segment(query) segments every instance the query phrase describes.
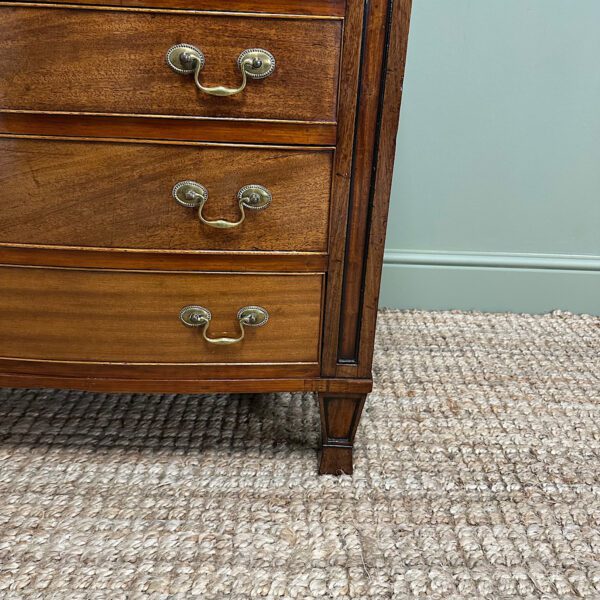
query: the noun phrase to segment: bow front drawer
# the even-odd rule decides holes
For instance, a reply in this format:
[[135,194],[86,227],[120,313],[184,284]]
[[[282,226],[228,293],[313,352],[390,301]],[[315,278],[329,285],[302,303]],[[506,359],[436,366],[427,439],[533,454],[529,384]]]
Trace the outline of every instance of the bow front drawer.
[[249,15],[171,12],[156,10],[105,8],[22,7],[0,4],[0,110],[105,114],[264,119],[331,123],[336,120],[337,93],[342,21],[333,19],[271,18]]
[[88,362],[196,364],[209,363],[273,364],[282,363],[318,363],[321,313],[322,275],[272,275],[103,271],[36,268],[0,267],[0,337],[2,358]]
[[279,251],[326,252],[332,163],[332,151],[325,149],[253,148],[178,144],[93,142],[8,138],[0,138],[0,243],[77,247],[172,250]]

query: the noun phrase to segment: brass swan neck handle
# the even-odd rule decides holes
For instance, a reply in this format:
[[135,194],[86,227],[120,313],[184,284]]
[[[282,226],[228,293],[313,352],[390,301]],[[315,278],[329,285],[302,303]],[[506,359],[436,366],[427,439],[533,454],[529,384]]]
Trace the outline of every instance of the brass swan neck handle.
[[268,77],[274,72],[276,64],[274,56],[265,49],[246,49],[238,57],[237,64],[242,76],[242,82],[237,88],[231,88],[223,86],[207,87],[200,82],[200,74],[205,65],[205,57],[202,51],[194,46],[187,44],[177,44],[169,49],[166,57],[168,65],[176,72],[180,74],[193,74],[196,87],[202,92],[210,95],[222,97],[235,95],[241,93],[246,87],[249,78],[254,79],[262,79]]
[[221,219],[209,220],[204,217],[203,210],[208,198],[208,189],[200,183],[190,180],[177,182],[172,191],[173,198],[181,205],[190,208],[198,208],[198,217],[202,224],[218,229],[230,229],[240,226],[246,219],[246,209],[258,211],[266,209],[272,201],[272,196],[268,189],[263,186],[255,184],[245,186],[238,191],[237,199],[241,217],[236,221],[229,221]]
[[238,337],[209,337],[208,331],[212,316],[211,312],[207,309],[201,306],[191,305],[183,308],[180,313],[180,319],[183,324],[189,327],[202,327],[202,335],[205,341],[214,345],[230,345],[242,342],[245,337],[245,327],[260,327],[265,325],[269,319],[269,315],[266,309],[258,306],[247,306],[240,309],[237,314],[240,330]]

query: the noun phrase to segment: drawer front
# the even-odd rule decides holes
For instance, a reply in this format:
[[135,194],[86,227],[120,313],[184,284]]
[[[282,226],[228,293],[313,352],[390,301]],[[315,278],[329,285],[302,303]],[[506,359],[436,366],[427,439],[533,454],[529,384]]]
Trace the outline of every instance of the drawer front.
[[[222,11],[225,7],[228,12],[284,14],[344,17],[346,10],[346,0],[227,0],[225,4],[222,0],[129,0],[125,3],[121,0],[103,0],[99,2],[95,0],[73,0],[68,2],[58,2],[62,4],[116,6],[121,6],[125,4],[130,7],[164,8],[215,11]],[[22,0],[26,2],[36,3],[36,0]]]
[[[313,363],[318,361],[321,315],[322,275],[278,275],[92,271],[57,269],[0,267],[0,337],[2,358],[10,358],[85,362],[172,364],[233,363],[255,364],[274,363]],[[187,306],[200,306],[209,310],[212,316],[205,334],[211,338],[226,337],[235,338],[242,333],[237,311],[246,306],[260,306],[268,312],[268,321],[261,327],[245,326],[245,339],[225,346],[209,343],[203,337],[204,326],[185,326],[180,319],[180,311]]]
[[[332,20],[198,14],[181,14],[132,10],[72,8],[23,8],[0,4],[0,109],[20,110],[245,118],[335,122],[342,21]],[[275,70],[269,77],[249,80],[245,90],[230,97],[211,96],[196,89],[192,75],[177,74],[166,64],[166,54],[171,46],[183,43],[191,44],[204,52],[205,64],[199,78],[201,85],[236,88],[242,80],[237,58],[246,49],[263,48],[275,57]]]
[[[0,138],[0,243],[135,249],[196,250],[326,251],[332,163],[332,152],[327,150],[266,149],[184,145],[65,141]],[[241,214],[238,192],[249,185],[260,184],[270,193],[272,200],[262,211],[244,207],[245,220],[235,227],[221,228],[199,222],[199,209],[178,204],[171,193],[175,184],[192,179],[208,190],[208,198],[202,207],[202,216],[207,221],[239,222]]]

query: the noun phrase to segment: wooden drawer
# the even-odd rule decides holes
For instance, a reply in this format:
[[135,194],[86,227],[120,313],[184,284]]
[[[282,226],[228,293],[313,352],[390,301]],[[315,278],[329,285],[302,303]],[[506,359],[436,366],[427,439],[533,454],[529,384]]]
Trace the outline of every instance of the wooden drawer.
[[[67,0],[53,3],[57,4],[94,5],[111,6],[124,6],[135,7],[184,9],[214,11],[221,11],[225,9],[230,12],[282,14],[291,15],[311,15],[318,16],[343,17],[346,11],[346,0],[227,0],[226,4],[221,0],[103,0],[99,2],[95,0]],[[39,3],[35,0],[23,0],[26,2]]]
[[[135,249],[200,250],[326,251],[332,163],[332,152],[328,150],[294,150],[287,148],[251,148],[193,145],[121,143],[0,138],[0,243]],[[210,192],[202,214],[208,220],[225,219],[234,222],[240,218],[238,191],[249,184],[261,184],[272,194],[272,202],[263,210],[245,210],[246,219],[239,227],[220,229],[200,223],[197,209],[180,206],[172,196],[173,186],[183,180],[196,180]]]
[[[321,315],[322,275],[275,275],[139,272],[0,267],[0,356],[4,358],[86,362],[182,364],[227,363],[261,364],[270,363],[313,363],[318,361]],[[262,327],[246,327],[244,341],[229,345],[213,345],[202,338],[202,327],[186,327],[180,320],[180,310],[189,305],[199,305],[211,310],[212,317],[207,334],[211,336],[237,336],[241,330],[236,315],[240,308],[252,305],[263,307],[269,314],[269,321]]]
[[[138,9],[98,8],[28,7],[0,4],[0,109],[86,113],[220,117],[335,122],[342,25],[342,20],[293,18],[266,18],[254,15],[169,12]],[[251,80],[243,92],[231,97],[215,97],[196,91],[192,76],[176,74],[167,64],[165,58],[170,47],[180,43],[192,44],[204,52],[206,63],[200,77],[203,85],[236,87],[242,79],[236,60],[244,49],[263,48],[272,53],[276,61],[275,72],[265,79]]]

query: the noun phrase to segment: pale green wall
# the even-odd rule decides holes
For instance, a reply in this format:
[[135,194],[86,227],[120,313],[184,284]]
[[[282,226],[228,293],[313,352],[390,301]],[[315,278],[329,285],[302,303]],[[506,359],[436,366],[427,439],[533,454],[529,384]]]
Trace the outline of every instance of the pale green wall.
[[542,312],[556,308],[578,312],[600,313],[600,0],[414,0],[382,292],[382,305],[406,308],[449,308]]

